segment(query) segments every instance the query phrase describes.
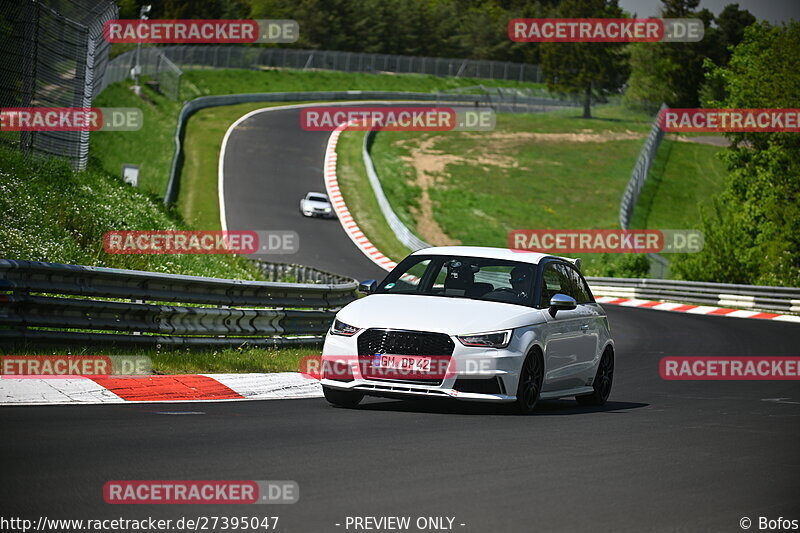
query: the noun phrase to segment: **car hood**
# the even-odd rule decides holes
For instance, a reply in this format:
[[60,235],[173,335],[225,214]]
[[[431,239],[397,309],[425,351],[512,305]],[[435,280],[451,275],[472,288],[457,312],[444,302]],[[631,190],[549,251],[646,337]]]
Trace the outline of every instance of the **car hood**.
[[440,332],[452,335],[484,332],[519,327],[545,321],[540,310],[513,304],[436,296],[412,295],[374,294],[350,303],[336,315],[339,320],[359,328],[385,328]]
[[331,206],[329,203],[305,199],[304,202],[304,206],[308,208],[314,208],[319,209],[330,208]]

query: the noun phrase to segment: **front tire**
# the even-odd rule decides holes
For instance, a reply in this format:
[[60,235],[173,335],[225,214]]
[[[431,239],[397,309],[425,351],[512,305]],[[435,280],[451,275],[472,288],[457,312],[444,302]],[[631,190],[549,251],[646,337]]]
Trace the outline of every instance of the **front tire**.
[[603,354],[593,383],[594,392],[588,395],[576,396],[575,398],[579,405],[588,406],[601,406],[605,404],[610,394],[613,383],[614,363],[614,355],[611,349],[607,348]]
[[349,408],[356,407],[364,397],[364,393],[356,391],[334,389],[329,387],[323,386],[323,392],[324,396],[329,403],[335,406]]
[[521,368],[517,391],[517,399],[513,406],[513,410],[520,414],[528,414],[533,412],[539,400],[542,388],[544,372],[544,366],[543,357],[538,350],[530,352],[523,363]]

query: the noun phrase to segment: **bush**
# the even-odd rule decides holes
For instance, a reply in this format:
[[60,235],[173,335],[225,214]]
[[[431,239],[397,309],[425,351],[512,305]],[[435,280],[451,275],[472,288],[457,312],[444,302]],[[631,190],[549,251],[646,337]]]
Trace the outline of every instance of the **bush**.
[[258,272],[245,258],[225,255],[159,255],[107,254],[103,247],[103,235],[109,230],[182,230],[191,229],[173,214],[165,210],[158,201],[99,171],[73,172],[66,162],[57,159],[39,158],[28,159],[18,152],[0,145],[0,257],[16,259],[153,271],[166,273],[244,279],[260,279]]

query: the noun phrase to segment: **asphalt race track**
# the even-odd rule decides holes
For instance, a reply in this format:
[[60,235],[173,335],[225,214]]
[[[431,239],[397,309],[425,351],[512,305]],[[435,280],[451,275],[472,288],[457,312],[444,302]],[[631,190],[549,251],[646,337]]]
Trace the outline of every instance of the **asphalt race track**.
[[299,211],[299,201],[310,191],[326,193],[323,175],[323,159],[330,132],[304,131],[300,126],[300,109],[286,109],[258,113],[244,121],[230,134],[225,155],[225,173],[224,188],[228,230],[294,230],[300,235],[299,252],[291,255],[264,256],[265,260],[303,264],[342,274],[347,274],[357,279],[382,278],[387,273],[365,256],[352,242],[336,219],[305,218]]
[[[572,400],[544,402],[532,416],[512,416],[495,407],[447,401],[402,401],[370,399],[354,410],[332,408],[322,399],[207,403],[16,407],[0,407],[1,515],[33,518],[119,518],[225,516],[279,516],[279,531],[345,531],[346,516],[455,516],[454,531],[741,531],[740,518],[749,517],[756,532],[758,517],[800,519],[800,381],[679,382],[660,379],[657,365],[662,356],[797,356],[800,349],[800,326],[776,321],[738,319],[606,306],[617,347],[615,384],[609,403],[602,408],[581,408]],[[230,138],[227,155],[236,163],[226,181],[229,229],[293,229],[301,235],[300,253],[290,260],[358,277],[372,277],[381,272],[354,247],[336,221],[304,219],[296,205],[307,190],[322,190],[322,158],[328,134],[300,131],[296,110],[258,114]],[[298,504],[265,506],[105,505],[102,490],[105,481],[137,479],[296,480],[301,490]]]
[[[152,404],[51,407],[5,407],[0,409],[3,431],[0,452],[4,482],[0,489],[3,516],[74,518],[223,515],[277,515],[284,531],[344,531],[345,516],[456,516],[457,531],[703,530],[738,531],[741,516],[796,517],[800,514],[800,382],[666,382],[658,376],[658,361],[662,355],[796,355],[800,339],[800,326],[762,321],[607,307],[618,347],[615,387],[608,405],[601,409],[580,408],[571,399],[544,403],[534,416],[512,416],[481,406],[440,401],[414,402],[375,399],[354,410],[331,408],[323,399],[179,404]],[[112,479],[290,479],[300,483],[300,501],[292,505],[254,506],[128,506],[104,504],[102,485]],[[203,414],[177,415],[162,412],[191,412]]]

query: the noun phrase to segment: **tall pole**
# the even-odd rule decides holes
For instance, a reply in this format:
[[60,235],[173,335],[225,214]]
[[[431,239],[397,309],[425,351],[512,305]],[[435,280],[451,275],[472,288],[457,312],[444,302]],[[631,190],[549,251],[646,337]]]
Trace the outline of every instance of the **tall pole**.
[[[140,79],[141,69],[140,58],[142,41],[140,39],[137,43],[136,62],[133,73],[135,83],[133,91],[137,96],[141,95]],[[151,5],[145,5],[140,8],[140,21],[149,20],[147,15],[151,9]]]

